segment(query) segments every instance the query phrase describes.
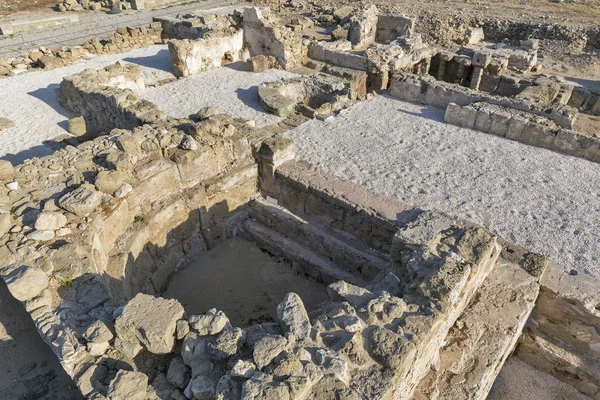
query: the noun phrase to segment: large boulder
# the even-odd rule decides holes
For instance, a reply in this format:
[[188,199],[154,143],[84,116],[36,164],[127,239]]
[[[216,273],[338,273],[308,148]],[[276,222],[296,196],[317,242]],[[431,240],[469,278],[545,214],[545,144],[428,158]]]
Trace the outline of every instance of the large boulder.
[[306,310],[300,296],[295,293],[288,293],[282,302],[277,306],[277,314],[280,326],[284,333],[292,333],[297,340],[302,340],[308,337],[311,327],[310,321]]
[[118,337],[122,340],[129,343],[139,343],[152,353],[157,354],[166,354],[172,351],[175,343],[176,322],[184,317],[184,309],[177,300],[171,299],[156,298],[152,296],[140,293],[129,302],[124,308],[122,314],[115,320],[115,329]]

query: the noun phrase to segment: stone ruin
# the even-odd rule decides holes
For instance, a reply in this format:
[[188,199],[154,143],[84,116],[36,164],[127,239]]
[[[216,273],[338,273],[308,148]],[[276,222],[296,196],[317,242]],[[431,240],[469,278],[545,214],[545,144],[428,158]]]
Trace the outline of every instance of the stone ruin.
[[[518,344],[517,356],[594,397],[600,394],[598,282],[565,273],[545,257],[510,243],[484,228],[433,210],[420,210],[339,179],[295,157],[293,142],[281,134],[311,118],[327,118],[384,89],[392,96],[446,108],[446,121],[598,161],[598,138],[580,135],[570,129],[581,98],[562,81],[551,78],[523,79],[522,89],[502,83],[516,78],[505,75],[512,62],[521,73],[534,67],[535,47],[487,53],[482,48],[450,57],[424,43],[407,16],[379,14],[375,7],[338,10],[318,22],[336,26],[327,40],[307,40],[301,33],[315,24],[313,18],[287,17],[251,7],[227,17],[186,16],[161,22],[176,74],[183,77],[242,60],[251,72],[277,67],[300,73],[299,77],[261,85],[257,95],[266,110],[282,117],[281,121],[262,128],[209,107],[192,118],[174,119],[134,92],[145,85],[138,67],[121,63],[99,70],[87,70],[64,79],[56,93],[62,106],[80,115],[69,124],[82,135],[80,144],[66,146],[49,157],[29,160],[17,167],[0,161],[1,201],[11,212],[0,214],[0,272],[12,295],[23,303],[40,333],[87,399],[485,399],[503,364]],[[271,314],[277,317],[236,327],[218,307],[191,315],[176,298],[161,297],[178,271],[238,236],[252,242],[327,293],[328,301],[307,308],[308,300],[290,291]],[[464,41],[471,46],[478,33],[473,29]],[[200,281],[197,296],[203,295]]]

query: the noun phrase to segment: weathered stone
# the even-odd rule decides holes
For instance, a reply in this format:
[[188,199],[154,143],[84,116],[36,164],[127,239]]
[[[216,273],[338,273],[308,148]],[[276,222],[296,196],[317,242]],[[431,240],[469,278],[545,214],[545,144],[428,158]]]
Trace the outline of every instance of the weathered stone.
[[94,183],[98,191],[111,195],[118,191],[122,186],[127,178],[126,174],[120,171],[100,171],[96,177]]
[[308,337],[311,327],[309,318],[301,298],[295,293],[288,293],[283,300],[277,307],[277,312],[279,323],[283,332],[293,334],[297,340],[302,340]]
[[67,125],[67,129],[69,133],[75,136],[82,136],[86,134],[87,133],[87,129],[86,124],[84,117],[80,116],[75,118],[69,119]]
[[229,320],[224,313],[213,308],[203,315],[195,315],[188,318],[191,330],[201,335],[214,335],[219,333],[225,329],[230,329],[232,328]]
[[64,195],[58,201],[58,205],[62,208],[80,217],[84,217],[88,215],[98,207],[101,203],[102,195],[100,192],[87,189],[85,187],[81,187],[71,192]]
[[17,125],[12,121],[11,120],[4,118],[0,118],[0,131],[1,131],[15,127]]
[[272,335],[274,336],[266,336],[255,343],[253,353],[254,360],[258,369],[261,370],[283,351],[287,349],[288,341],[284,337]]
[[50,212],[44,211],[38,215],[35,224],[35,230],[48,230],[53,231],[61,228],[65,226],[67,222],[67,219],[63,213],[59,212]]
[[37,230],[28,234],[27,237],[28,239],[38,241],[48,241],[54,239],[55,235],[54,231],[50,230]]
[[144,400],[146,397],[146,391],[148,383],[148,377],[143,373],[120,370],[115,377],[109,384],[108,395],[108,400]]
[[214,340],[208,343],[207,349],[212,358],[216,360],[226,360],[235,355],[240,350],[244,343],[245,339],[245,332],[238,328],[229,330],[225,330],[215,337]]
[[327,290],[328,294],[332,301],[346,301],[354,306],[360,306],[364,305],[376,297],[373,293],[366,289],[343,281],[339,281],[328,286]]
[[189,367],[184,364],[182,357],[178,356],[171,360],[168,369],[167,374],[167,378],[170,383],[175,386],[181,389],[185,389],[188,384],[191,377],[191,372]]
[[41,270],[32,266],[23,265],[12,272],[4,278],[8,288],[13,297],[20,301],[27,301],[39,295],[48,287],[49,282],[45,273]]
[[171,352],[175,343],[175,338],[176,322],[184,316],[184,309],[177,301],[172,299],[168,300],[143,294],[138,294],[125,306],[122,313],[115,321],[115,329],[118,336],[125,341],[133,343],[138,342],[144,346],[149,351],[156,354],[165,354]]
[[0,179],[5,180],[6,180],[12,177],[14,172],[14,168],[11,162],[7,160],[0,160]]
[[273,381],[272,376],[265,374],[257,373],[243,384],[242,389],[242,398],[250,400],[290,400],[290,395],[289,390],[286,384],[282,382]]
[[245,361],[240,359],[235,362],[230,372],[231,376],[239,378],[250,378],[256,371],[254,363],[250,361]]
[[113,334],[105,322],[98,320],[88,326],[88,327],[82,336],[89,342],[96,343],[107,342],[113,339]]
[[187,398],[191,398],[199,400],[213,400],[215,397],[217,382],[212,376],[208,375],[198,375],[190,381],[184,392]]

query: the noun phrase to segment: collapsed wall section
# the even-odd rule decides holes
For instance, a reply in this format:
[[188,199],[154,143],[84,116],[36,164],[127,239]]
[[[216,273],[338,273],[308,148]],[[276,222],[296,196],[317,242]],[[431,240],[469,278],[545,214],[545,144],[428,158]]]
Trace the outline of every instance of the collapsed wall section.
[[233,28],[223,32],[207,34],[203,38],[195,40],[172,40],[168,41],[169,51],[173,65],[174,73],[176,77],[186,77],[201,72],[220,67],[226,64],[242,60],[245,62],[243,36],[243,31],[238,29]]
[[144,89],[144,84],[139,67],[131,64],[125,64],[120,62],[100,70],[85,70],[78,74],[64,78],[56,92],[60,104],[65,108],[83,117],[89,132],[95,134],[106,133],[116,128],[131,129],[144,124],[158,124],[165,123],[170,119],[153,104],[137,96],[135,92]]

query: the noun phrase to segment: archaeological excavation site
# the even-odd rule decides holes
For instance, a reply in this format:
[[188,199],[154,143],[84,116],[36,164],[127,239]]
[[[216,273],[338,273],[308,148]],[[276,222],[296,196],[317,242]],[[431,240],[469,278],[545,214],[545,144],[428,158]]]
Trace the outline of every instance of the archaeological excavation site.
[[[600,24],[600,3],[586,5],[594,23],[538,22],[472,13],[426,12],[397,3],[277,1],[195,5],[164,5],[151,21],[128,18],[163,2],[63,2],[58,15],[119,5],[111,17],[120,24],[108,34],[57,47],[9,48],[0,36],[0,272],[0,366],[0,399],[188,400],[343,400],[437,400],[600,399]],[[562,12],[569,4],[549,4]]]

